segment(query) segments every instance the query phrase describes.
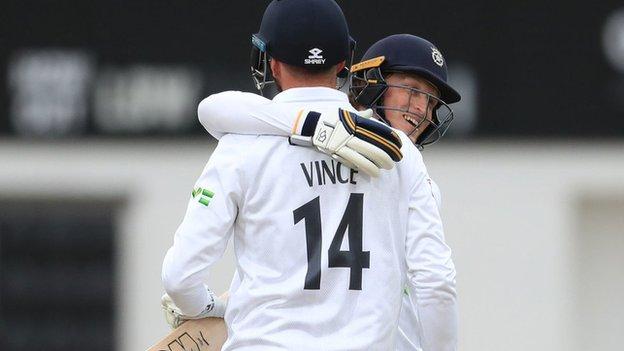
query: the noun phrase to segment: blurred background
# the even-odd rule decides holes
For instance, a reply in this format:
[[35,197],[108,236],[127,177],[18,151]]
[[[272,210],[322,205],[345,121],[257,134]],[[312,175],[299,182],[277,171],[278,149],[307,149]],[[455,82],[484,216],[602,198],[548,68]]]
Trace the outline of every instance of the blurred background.
[[[169,332],[160,309],[162,259],[183,216],[190,191],[216,144],[196,121],[197,102],[211,93],[230,89],[254,91],[249,74],[250,34],[256,32],[267,1],[148,1],[2,0],[0,15],[0,349],[10,351],[33,350],[143,350]],[[423,151],[430,173],[442,189],[446,239],[454,250],[460,300],[460,350],[504,350],[621,350],[624,343],[624,154],[624,3],[614,0],[588,1],[381,1],[339,1],[358,45],[357,58],[376,40],[394,33],[411,33],[434,41],[447,58],[451,83],[462,93],[463,100],[454,106],[456,118],[445,138]],[[230,249],[213,271],[211,285],[218,293],[227,290],[233,270],[233,257]]]

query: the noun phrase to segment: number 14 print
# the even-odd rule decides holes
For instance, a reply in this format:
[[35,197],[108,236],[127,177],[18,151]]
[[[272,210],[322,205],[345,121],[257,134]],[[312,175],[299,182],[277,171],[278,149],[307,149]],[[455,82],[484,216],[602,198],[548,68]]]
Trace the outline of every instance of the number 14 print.
[[[352,193],[350,197],[345,211],[328,250],[328,268],[335,268],[341,267],[350,268],[349,290],[362,290],[362,270],[370,267],[370,251],[362,251],[363,193]],[[305,218],[305,226],[308,267],[305,279],[304,289],[316,290],[320,289],[321,279],[321,267],[322,229],[319,196],[310,201],[293,211],[294,223],[295,225]],[[346,231],[348,231],[348,237],[349,251],[340,251],[343,239]]]

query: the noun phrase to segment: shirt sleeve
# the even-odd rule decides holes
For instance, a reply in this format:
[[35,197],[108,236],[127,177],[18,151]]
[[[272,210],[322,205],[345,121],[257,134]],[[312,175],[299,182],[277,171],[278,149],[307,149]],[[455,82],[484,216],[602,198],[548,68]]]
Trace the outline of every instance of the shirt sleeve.
[[224,139],[216,148],[194,187],[182,222],[175,233],[173,245],[166,254],[162,269],[162,280],[166,292],[185,315],[194,316],[202,312],[210,301],[204,284],[208,282],[209,274],[208,270],[223,254],[233,230],[234,223],[242,196],[242,190],[240,170],[237,166],[243,156],[239,149]]
[[416,175],[416,180],[411,193],[409,203],[409,214],[408,231],[406,239],[406,255],[408,278],[409,296],[416,309],[421,326],[421,346],[424,351],[452,351],[457,349],[457,300],[455,286],[455,278],[456,274],[449,246],[445,243],[442,225],[436,200],[432,195],[426,170],[420,157],[421,166]]
[[198,117],[201,124],[210,134],[219,139],[226,134],[268,135],[285,136],[290,136],[298,114],[298,110],[293,108],[285,108],[281,105],[259,95],[237,91],[228,91],[211,95],[201,101],[198,107]]

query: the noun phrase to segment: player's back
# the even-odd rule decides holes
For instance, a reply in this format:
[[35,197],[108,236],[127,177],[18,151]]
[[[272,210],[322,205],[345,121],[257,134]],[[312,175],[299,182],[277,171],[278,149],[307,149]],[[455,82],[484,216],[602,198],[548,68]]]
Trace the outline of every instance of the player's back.
[[289,145],[284,137],[228,135],[221,139],[216,151],[244,155],[239,168],[241,195],[234,231],[234,243],[240,281],[232,291],[225,318],[231,334],[223,350],[241,349],[338,350],[389,350],[393,348],[396,325],[399,313],[402,287],[405,281],[405,249],[409,196],[415,181],[416,160],[421,159],[414,147],[404,147],[405,159],[391,171],[384,171],[379,178],[371,178],[311,149]]

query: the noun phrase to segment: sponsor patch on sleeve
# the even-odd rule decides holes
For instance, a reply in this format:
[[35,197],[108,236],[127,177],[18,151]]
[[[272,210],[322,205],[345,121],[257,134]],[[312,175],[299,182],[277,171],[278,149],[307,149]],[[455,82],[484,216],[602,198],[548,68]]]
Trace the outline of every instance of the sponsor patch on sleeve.
[[214,193],[213,192],[209,190],[204,188],[199,187],[192,190],[192,197],[196,200],[201,204],[205,206],[208,206],[214,195]]

